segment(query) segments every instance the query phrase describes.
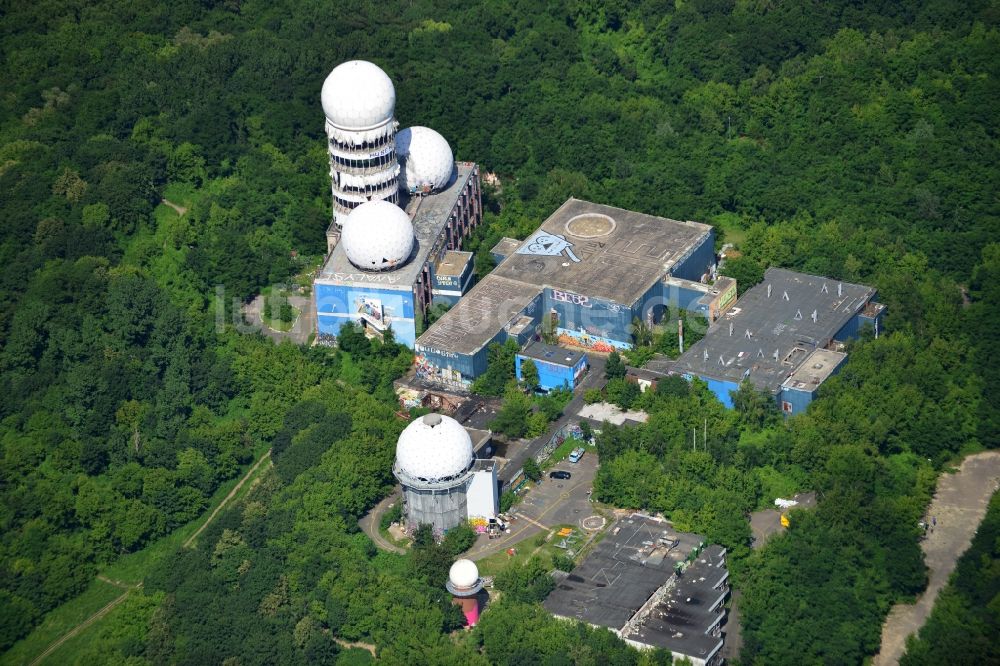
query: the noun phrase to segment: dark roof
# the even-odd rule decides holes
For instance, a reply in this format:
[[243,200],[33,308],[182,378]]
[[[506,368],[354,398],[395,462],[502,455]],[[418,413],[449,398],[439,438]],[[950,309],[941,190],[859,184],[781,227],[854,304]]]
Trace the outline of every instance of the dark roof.
[[745,376],[758,388],[776,392],[784,380],[800,366],[814,349],[827,346],[839,330],[877,294],[874,288],[771,267],[765,274],[763,281],[745,293],[734,306],[713,325],[702,339],[685,352],[676,362],[674,371],[740,383]]
[[533,341],[528,344],[523,350],[519,352],[520,356],[534,359],[566,367],[574,367],[585,356],[584,352],[577,350],[572,350],[541,342]]
[[624,638],[703,660],[707,660],[722,647],[723,639],[716,628],[722,623],[725,613],[722,603],[728,593],[728,571],[725,564],[725,549],[715,544],[705,548],[699,556],[689,565],[660,602],[654,606],[641,622],[622,634]]
[[570,574],[561,580],[543,604],[546,609],[555,615],[619,630],[672,575],[675,562],[682,561],[703,538],[698,535],[678,533],[669,523],[636,515],[620,519],[595,548]]

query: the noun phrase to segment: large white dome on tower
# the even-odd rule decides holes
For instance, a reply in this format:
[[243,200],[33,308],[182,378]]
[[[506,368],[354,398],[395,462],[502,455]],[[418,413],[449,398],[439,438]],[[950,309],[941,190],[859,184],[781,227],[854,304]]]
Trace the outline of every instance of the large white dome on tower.
[[380,271],[391,270],[405,263],[412,251],[414,243],[414,234],[412,222],[405,212],[393,203],[383,200],[375,200],[361,204],[348,215],[343,225],[341,239],[347,257],[352,264],[364,270]]
[[326,116],[331,123],[340,128],[356,130],[371,129],[384,124],[393,118],[396,97],[393,83],[383,70],[376,65],[367,61],[355,60],[343,63],[334,68],[324,81],[321,94],[322,105]]
[[440,190],[449,184],[454,170],[454,155],[448,143],[441,134],[430,128],[417,126],[401,130],[396,136],[396,152],[401,166],[400,183],[408,191]]
[[433,483],[447,481],[460,476],[470,468],[475,459],[471,438],[465,429],[455,420],[447,416],[436,414],[428,414],[410,423],[399,436],[396,452],[396,466],[399,471],[412,479]]

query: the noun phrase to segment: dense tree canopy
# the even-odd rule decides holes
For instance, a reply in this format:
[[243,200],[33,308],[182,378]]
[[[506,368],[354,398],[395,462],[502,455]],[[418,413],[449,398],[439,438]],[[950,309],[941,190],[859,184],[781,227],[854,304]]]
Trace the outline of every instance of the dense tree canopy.
[[[401,123],[436,127],[463,158],[500,177],[486,192],[486,222],[471,242],[480,275],[490,267],[489,249],[504,235],[523,237],[570,195],[673,218],[709,221],[742,252],[723,268],[747,289],[773,264],[875,285],[888,306],[887,330],[850,348],[851,360],[805,415],[783,422],[752,392],[740,392],[737,411],[725,411],[703,388],[667,382],[641,396],[619,379],[613,399],[651,412],[642,429],[606,428],[598,443],[603,461],[595,492],[619,505],[654,508],[732,548],[735,582],[744,589],[747,663],[856,662],[872,652],[889,602],[919,590],[924,578],[914,527],[939,468],[956,454],[1000,442],[1000,372],[996,363],[1000,273],[997,116],[1000,13],[989,0],[805,3],[626,0],[333,3],[308,0],[69,2],[8,3],[0,27],[4,90],[0,103],[0,442],[0,650],[25,634],[53,607],[81,591],[99,568],[200,515],[217,488],[270,446],[276,465],[250,497],[159,570],[127,608],[142,620],[104,634],[90,661],[331,663],[339,655],[332,637],[370,642],[389,663],[519,663],[562,659],[582,663],[634,663],[642,659],[607,633],[553,622],[528,596],[496,605],[469,642],[447,639],[455,618],[438,585],[411,585],[412,562],[379,553],[356,530],[356,518],[387,491],[397,408],[390,384],[410,363],[408,351],[346,332],[340,352],[283,345],[240,333],[239,304],[262,289],[316,264],[330,218],[328,168],[318,89],[331,67],[353,57],[377,61],[395,81]],[[745,513],[781,494],[809,487],[821,493],[817,511],[796,517],[788,533],[750,556]],[[513,349],[496,347],[477,390],[501,396],[513,374]],[[156,204],[167,194],[187,209],[182,216]],[[673,355],[673,335],[663,334],[652,345]]]

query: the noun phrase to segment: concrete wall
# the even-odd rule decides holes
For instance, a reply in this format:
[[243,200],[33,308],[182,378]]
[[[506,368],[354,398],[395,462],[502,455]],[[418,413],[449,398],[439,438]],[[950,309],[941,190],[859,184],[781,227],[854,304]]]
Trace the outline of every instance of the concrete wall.
[[494,466],[489,470],[482,470],[475,472],[468,488],[467,495],[467,515],[468,519],[481,518],[489,519],[495,517],[499,509],[499,503],[496,467]]
[[403,486],[404,514],[407,524],[414,527],[420,524],[431,524],[435,531],[441,533],[457,526],[468,519],[466,480],[448,490],[419,490],[408,486]]

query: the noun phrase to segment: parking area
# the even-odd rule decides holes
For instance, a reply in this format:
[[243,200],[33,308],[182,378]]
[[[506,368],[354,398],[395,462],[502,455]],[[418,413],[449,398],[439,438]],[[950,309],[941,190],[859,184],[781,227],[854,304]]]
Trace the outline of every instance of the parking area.
[[[603,520],[599,520],[589,498],[599,462],[593,447],[587,447],[587,453],[575,464],[564,460],[548,469],[540,482],[532,486],[510,512],[512,519],[509,525],[510,532],[497,539],[489,539],[482,535],[467,555],[473,559],[479,559],[508,548],[519,542],[556,525],[569,524],[590,532],[603,526]],[[572,477],[566,480],[550,479],[548,473],[555,470],[569,471]]]

